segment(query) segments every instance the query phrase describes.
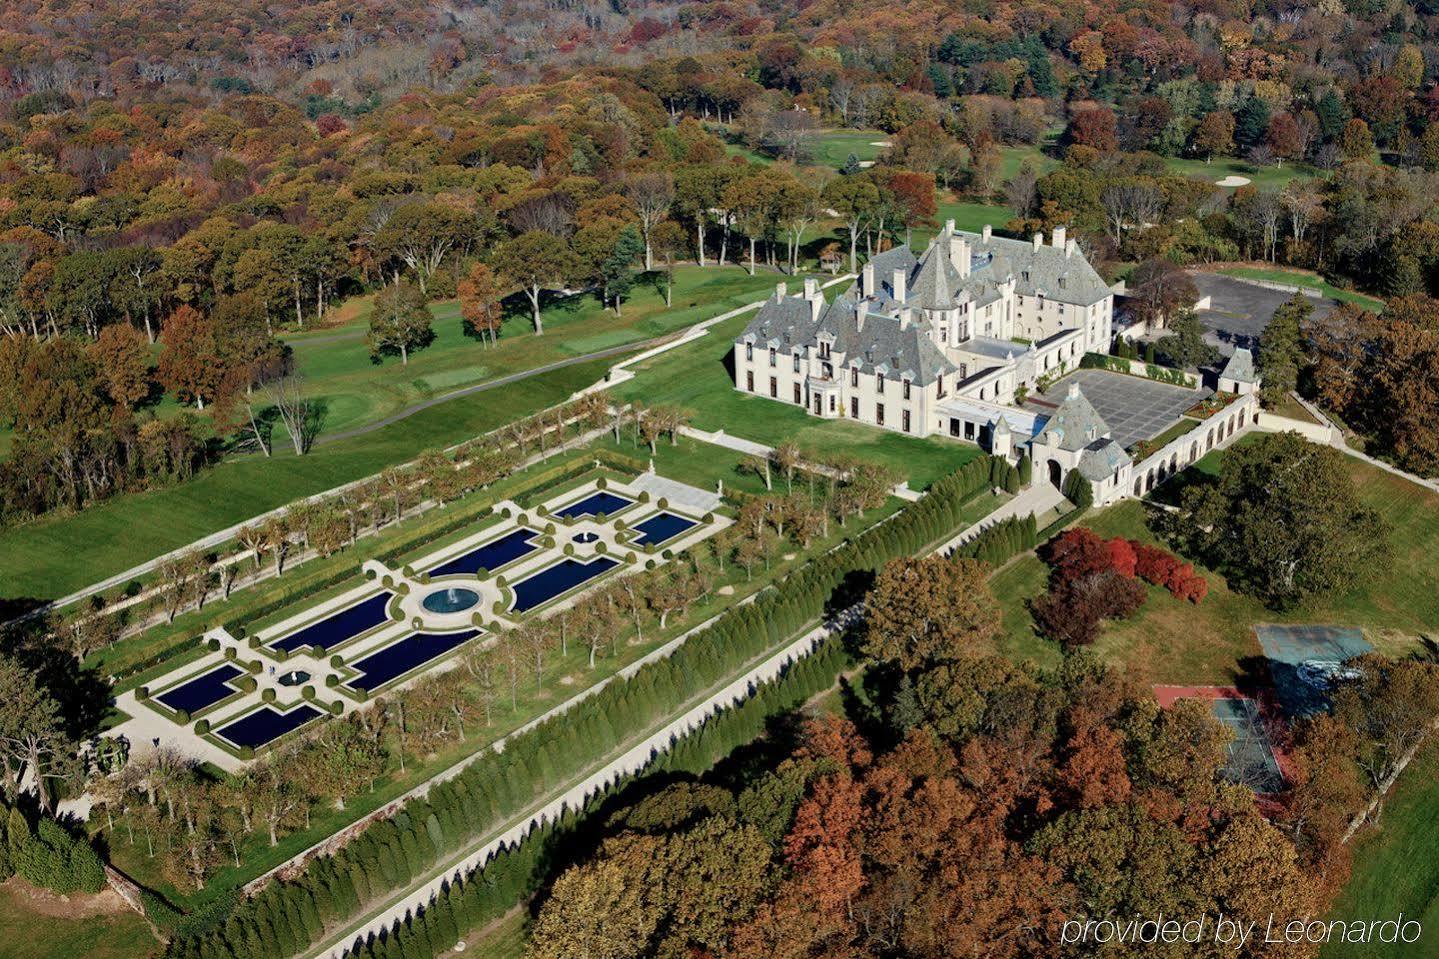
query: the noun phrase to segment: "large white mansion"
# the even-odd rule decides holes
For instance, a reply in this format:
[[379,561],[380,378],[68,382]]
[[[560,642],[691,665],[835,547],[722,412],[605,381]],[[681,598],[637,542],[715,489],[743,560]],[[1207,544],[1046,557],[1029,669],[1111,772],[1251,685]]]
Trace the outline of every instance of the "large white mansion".
[[951,220],[920,255],[903,245],[876,255],[863,269],[859,282],[829,303],[813,280],[806,281],[802,292],[789,295],[783,282],[734,343],[734,377],[737,390],[800,406],[813,416],[854,420],[921,437],[937,434],[975,442],[993,453],[1013,458],[1026,448],[1056,483],[1077,467],[1102,499],[1129,486],[1131,461],[1089,401],[1073,386],[1050,415],[1020,406],[1024,399],[1079,365],[1086,352],[1108,354],[1113,332],[1114,294],[1061,226],[1047,244],[1039,233],[1027,241],[957,231]]

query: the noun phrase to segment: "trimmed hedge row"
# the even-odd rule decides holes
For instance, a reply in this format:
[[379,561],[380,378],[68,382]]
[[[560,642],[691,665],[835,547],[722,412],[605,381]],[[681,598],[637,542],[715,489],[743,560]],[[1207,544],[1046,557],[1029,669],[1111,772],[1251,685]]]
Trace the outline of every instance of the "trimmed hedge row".
[[219,928],[174,939],[166,954],[179,959],[268,959],[290,955],[315,942],[324,926],[351,916],[381,894],[405,886],[432,867],[439,853],[476,839],[533,805],[535,800],[571,782],[599,757],[615,752],[634,733],[675,712],[699,690],[714,686],[832,609],[843,608],[858,599],[872,571],[894,557],[916,553],[954,529],[967,499],[988,486],[990,463],[984,456],[934,484],[926,496],[793,572],[743,606],[733,607],[669,655],[644,666],[625,681],[612,683],[564,713],[511,738],[503,752],[486,751],[454,778],[434,786],[423,800],[412,801],[393,817],[373,823],[334,855],[312,859],[295,879],[275,881],[254,897],[239,904]]
[[796,662],[741,703],[712,715],[699,727],[678,740],[645,769],[621,778],[588,801],[584,809],[532,831],[522,840],[497,852],[480,868],[447,887],[424,909],[380,934],[355,941],[345,954],[354,959],[411,959],[436,956],[448,951],[466,930],[488,925],[537,892],[550,877],[555,849],[607,803],[608,799],[642,776],[666,772],[702,773],[724,756],[761,735],[770,719],[792,710],[833,685],[839,674],[854,664],[839,639],[830,639],[811,655]]
[[995,567],[1002,565],[1014,556],[1034,548],[1038,542],[1037,521],[1032,514],[1023,517],[1008,517],[983,530],[969,541],[955,548],[952,558],[966,558],[982,560]]

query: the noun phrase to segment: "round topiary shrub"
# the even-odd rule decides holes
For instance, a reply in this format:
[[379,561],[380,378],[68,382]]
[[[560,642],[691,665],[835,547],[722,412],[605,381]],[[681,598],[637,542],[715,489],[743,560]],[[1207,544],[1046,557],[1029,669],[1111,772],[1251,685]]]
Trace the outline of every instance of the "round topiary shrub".
[[329,664],[331,667],[336,669],[341,668],[344,664],[342,656],[338,654],[330,656]]
[[339,678],[335,675],[331,674],[326,677],[325,684],[327,688],[334,688],[338,686],[339,682]]
[[426,572],[422,573],[418,576],[418,581],[423,584],[429,584],[431,580],[430,574]]
[[483,620],[481,614],[477,611],[471,615],[471,624],[476,628],[483,628]]
[[367,701],[369,697],[368,691],[361,689],[356,689],[354,692],[355,698],[362,703]]
[[507,581],[505,576],[502,574],[496,577],[496,585],[502,588],[507,587]]
[[624,520],[621,518],[617,518],[613,524],[616,531],[625,531],[628,527]]
[[237,686],[245,693],[253,693],[257,686],[257,683],[253,676],[246,675],[239,678],[236,682]]
[[318,660],[324,659],[327,654],[327,649],[321,645],[316,645],[311,647],[311,653],[312,657]]
[[668,499],[665,497],[660,497],[657,504],[660,509],[666,509],[670,506]]
[[401,573],[407,578],[414,578],[415,574],[413,566],[407,564],[402,567]]
[[490,572],[488,569],[482,567],[477,570],[475,575],[478,580],[482,582],[489,580]]
[[702,517],[702,522],[708,525],[715,523],[715,515],[711,512],[706,512]]
[[563,552],[565,556],[572,556],[576,553],[575,544],[571,542],[572,543],[566,543],[563,548]]
[[148,686],[139,686],[135,691],[135,696],[138,701],[144,701],[148,699],[150,694]]
[[273,703],[276,698],[276,691],[272,688],[267,688],[262,693],[262,701],[266,703]]
[[626,555],[625,559],[629,563],[634,564],[637,560],[637,554],[633,551],[629,551]]
[[512,509],[508,506],[502,506],[499,511],[500,515],[504,518],[510,518],[512,515]]
[[194,730],[197,735],[206,735],[210,730],[210,722],[206,719],[201,719],[195,722]]
[[218,651],[221,645],[219,639],[213,637],[205,641],[206,646],[212,651]]
[[651,498],[651,494],[646,490],[640,492],[638,499],[639,503],[648,503]]
[[398,593],[403,596],[407,595],[411,592],[411,588],[409,582],[404,582],[398,585]]
[[550,511],[543,503],[535,507],[535,511],[538,516],[545,517],[550,515]]
[[175,717],[176,722],[182,725],[189,724],[191,717],[189,711],[185,710],[177,710]]
[[666,560],[671,560],[674,558],[674,554],[672,550],[668,549],[661,550],[661,557]]
[[231,632],[234,637],[238,639],[244,639],[247,635],[247,630],[245,626],[241,625],[235,627]]
[[529,518],[527,514],[522,512],[518,515],[517,522],[519,525],[524,526],[529,524]]
[[600,490],[604,490],[608,488],[608,481],[607,477],[600,476],[596,482],[596,488]]
[[343,700],[337,699],[330,704],[330,712],[335,716],[339,716],[343,714],[344,708]]
[[302,697],[308,700],[314,700],[316,696],[316,690],[313,685],[307,684],[302,689]]
[[598,541],[595,545],[596,552],[599,554],[603,554],[607,553],[608,547],[604,541]]
[[503,614],[506,608],[504,602],[497,600],[492,605],[492,612],[497,615]]
[[250,674],[259,674],[263,668],[262,660],[256,659],[247,663],[245,667]]
[[364,574],[366,579],[371,581],[375,580],[378,574],[376,570],[371,568],[365,570]]
[[260,645],[260,640],[258,636],[250,636],[247,641],[247,644],[250,649],[258,649]]
[[237,652],[233,647],[225,649],[223,655],[225,659],[234,661],[239,657]]
[[596,523],[605,523],[607,520],[607,514],[602,511],[594,515]]
[[557,529],[556,524],[552,522],[545,524],[544,531],[547,535],[552,536],[556,535]]
[[645,565],[645,570],[654,570],[657,566],[657,562],[652,558],[646,560]]
[[412,617],[411,624],[412,628],[417,629],[421,629],[423,626],[423,621],[421,617],[417,616]]
[[272,650],[274,657],[280,662],[286,661],[290,655],[289,651],[283,648],[277,648]]
[[394,580],[392,576],[388,574],[386,574],[381,581],[383,587],[387,589],[393,589],[394,585]]

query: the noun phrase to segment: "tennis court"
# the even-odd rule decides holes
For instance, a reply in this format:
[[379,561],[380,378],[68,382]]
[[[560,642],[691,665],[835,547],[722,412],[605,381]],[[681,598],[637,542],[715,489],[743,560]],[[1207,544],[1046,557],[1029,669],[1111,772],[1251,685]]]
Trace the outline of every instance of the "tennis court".
[[1260,796],[1275,794],[1283,790],[1286,780],[1280,743],[1287,740],[1287,734],[1265,690],[1259,694],[1264,701],[1232,687],[1155,686],[1155,693],[1161,707],[1168,708],[1181,699],[1200,699],[1209,701],[1212,715],[1231,730],[1233,737],[1227,748],[1227,757],[1222,773],[1229,781],[1247,786]]

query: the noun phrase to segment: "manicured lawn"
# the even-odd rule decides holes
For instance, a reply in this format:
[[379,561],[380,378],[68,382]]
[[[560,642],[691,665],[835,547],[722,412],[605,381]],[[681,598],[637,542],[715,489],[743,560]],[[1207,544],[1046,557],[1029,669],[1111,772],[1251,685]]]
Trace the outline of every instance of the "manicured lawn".
[[1210,182],[1216,182],[1228,176],[1240,176],[1249,179],[1252,185],[1267,192],[1278,190],[1293,180],[1319,177],[1325,174],[1305,164],[1257,166],[1245,160],[1232,158],[1217,158],[1207,163],[1201,159],[1171,157],[1166,159],[1166,165],[1174,174],[1204,179]]
[[230,459],[202,472],[195,480],[174,487],[116,498],[71,516],[59,516],[0,531],[0,598],[55,598],[260,513],[410,459],[425,449],[447,446],[475,436],[560,401],[602,377],[613,359],[583,363],[443,404],[366,435],[321,446],[303,458],[279,451],[271,458],[252,455]]
[[1435,955],[1434,946],[1425,944],[1439,927],[1439,859],[1434,850],[1434,824],[1439,821],[1439,744],[1431,743],[1403,773],[1386,803],[1378,829],[1365,832],[1355,842],[1353,875],[1327,918],[1342,920],[1392,919],[1400,913],[1423,924],[1424,938],[1414,944],[1330,944],[1320,951],[1324,959],[1394,959]]
[[[825,129],[817,131],[811,141],[810,165],[841,169],[851,153],[860,161],[875,161],[886,148],[877,142],[889,140],[889,136],[882,131],[873,130]],[[768,165],[775,162],[774,158],[748,148],[741,143],[726,141],[725,148],[730,155],[744,158],[748,161]]]
[[1318,290],[1325,296],[1343,302],[1349,302],[1373,312],[1381,312],[1385,305],[1384,301],[1362,294],[1340,289],[1326,282],[1320,277],[1310,272],[1278,268],[1226,267],[1217,271],[1223,274],[1236,277],[1302,286]]
[[511,301],[498,344],[491,348],[472,335],[460,315],[458,300],[432,303],[435,339],[429,346],[412,354],[406,366],[395,356],[373,363],[364,340],[371,306],[367,297],[355,302],[352,319],[342,325],[287,337],[308,391],[326,405],[325,432],[333,433],[377,420],[416,402],[494,378],[669,333],[761,297],[774,281],[767,275],[750,276],[740,266],[715,267],[678,266],[672,307],[665,307],[660,274],[646,274],[619,316],[601,306],[593,295],[581,294],[552,302],[545,310],[545,335],[534,336],[526,302]]
[[[0,886],[0,956],[10,959],[140,959],[160,953],[161,945],[154,938],[143,918],[127,908],[117,912],[71,919],[53,915],[43,915],[30,909],[19,889],[20,880],[13,879]],[[51,905],[59,909],[65,909],[64,903],[52,900]]]
[[612,390],[621,399],[648,405],[670,404],[688,410],[691,424],[705,430],[719,430],[771,446],[791,440],[804,449],[829,454],[842,452],[884,463],[900,471],[915,489],[923,488],[981,454],[974,445],[938,438],[921,439],[846,420],[821,420],[794,406],[735,390],[728,365],[734,339],[752,317],[746,314],[712,328],[707,336],[645,362],[636,369],[637,377]]
[[[1241,659],[1260,655],[1251,627],[1256,623],[1322,623],[1363,627],[1367,638],[1384,652],[1399,652],[1412,648],[1416,636],[1432,634],[1439,619],[1439,594],[1433,589],[1433,560],[1439,553],[1439,496],[1357,460],[1347,461],[1364,501],[1379,511],[1390,524],[1394,549],[1391,561],[1349,590],[1282,614],[1267,609],[1253,599],[1230,591],[1219,574],[1200,567],[1210,585],[1209,595],[1197,606],[1173,598],[1165,591],[1149,586],[1149,600],[1132,620],[1106,624],[1095,646],[1096,652],[1146,683],[1227,684],[1241,676]],[[1025,601],[1043,592],[1048,571],[1036,556],[1020,557],[997,574],[993,582],[1005,614],[1001,648],[1006,654],[1051,665],[1058,660],[1058,647],[1035,634]],[[1079,521],[1105,536],[1119,535],[1163,545],[1147,528],[1145,505],[1129,499]],[[1211,470],[1218,460],[1207,458],[1198,465]]]

